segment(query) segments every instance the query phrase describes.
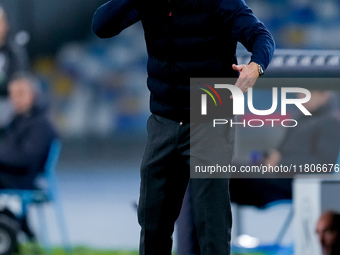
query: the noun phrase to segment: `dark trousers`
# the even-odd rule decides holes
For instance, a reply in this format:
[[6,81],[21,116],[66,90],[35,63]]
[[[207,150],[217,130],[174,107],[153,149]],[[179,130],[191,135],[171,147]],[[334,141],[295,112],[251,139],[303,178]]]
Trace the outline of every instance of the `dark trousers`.
[[[172,247],[172,236],[174,229],[174,224],[180,212],[186,188],[190,180],[190,192],[194,218],[200,249],[202,255],[230,255],[231,211],[229,193],[229,178],[204,178],[190,179],[190,164],[194,162],[209,162],[210,155],[214,153],[223,157],[218,163],[231,164],[234,147],[233,129],[222,127],[212,129],[212,123],[204,123],[210,131],[199,127],[194,129],[189,123],[180,123],[155,115],[151,115],[147,123],[148,138],[141,168],[141,184],[138,211],[138,219],[141,226],[140,255],[170,255]],[[217,163],[211,161],[212,165]]]
[[176,222],[177,230],[177,248],[176,255],[200,255],[200,248],[198,243],[196,230],[193,219],[193,213],[191,204],[190,187],[188,187],[187,191],[184,198],[180,214]]

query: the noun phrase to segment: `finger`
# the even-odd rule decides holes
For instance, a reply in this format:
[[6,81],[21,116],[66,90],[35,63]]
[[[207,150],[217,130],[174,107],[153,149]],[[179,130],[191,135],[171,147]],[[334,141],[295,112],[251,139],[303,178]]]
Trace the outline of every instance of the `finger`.
[[239,86],[242,87],[246,87],[247,89],[253,87],[256,81],[256,78],[240,78],[238,79],[239,81]]
[[240,88],[243,93],[245,93],[249,90],[248,89],[254,86],[256,80],[251,78],[238,78],[238,79],[235,85],[236,87]]
[[242,92],[242,93],[246,93],[248,91],[248,87],[241,85],[242,86],[238,87]]
[[[249,88],[253,87],[256,81],[256,78],[247,78],[239,77],[236,82],[235,85],[236,87],[240,88],[243,93],[245,93],[247,92]],[[231,94],[230,99],[233,99],[232,95]]]
[[239,88],[244,93],[246,93],[248,89],[247,83],[247,79],[242,78],[238,78],[236,83],[235,86]]
[[239,71],[240,72],[244,69],[244,65],[237,65],[233,64],[232,67],[235,71]]

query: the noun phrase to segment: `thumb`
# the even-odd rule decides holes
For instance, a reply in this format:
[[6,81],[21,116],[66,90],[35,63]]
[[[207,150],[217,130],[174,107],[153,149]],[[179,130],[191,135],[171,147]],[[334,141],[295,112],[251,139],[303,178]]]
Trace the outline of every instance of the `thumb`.
[[239,72],[243,70],[243,65],[237,65],[233,64],[232,67],[234,70],[239,71]]

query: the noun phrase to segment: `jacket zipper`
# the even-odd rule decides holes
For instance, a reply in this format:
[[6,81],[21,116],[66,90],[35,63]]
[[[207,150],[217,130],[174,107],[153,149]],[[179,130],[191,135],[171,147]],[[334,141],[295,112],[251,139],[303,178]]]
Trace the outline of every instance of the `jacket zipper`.
[[169,21],[168,42],[169,43],[168,48],[168,60],[170,71],[169,69],[170,75],[169,83],[173,85],[175,77],[174,72],[174,65],[172,57],[173,57],[173,30],[172,7],[172,0],[168,0],[169,8],[169,12],[168,16],[170,20]]

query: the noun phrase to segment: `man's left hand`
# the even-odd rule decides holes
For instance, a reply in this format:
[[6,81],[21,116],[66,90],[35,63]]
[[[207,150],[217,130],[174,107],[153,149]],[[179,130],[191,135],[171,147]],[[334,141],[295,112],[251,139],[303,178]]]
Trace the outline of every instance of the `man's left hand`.
[[235,85],[237,87],[241,89],[243,93],[247,92],[249,88],[253,87],[256,81],[259,76],[259,70],[258,65],[254,62],[252,62],[247,65],[238,65],[232,64],[232,68],[240,73],[239,77]]

